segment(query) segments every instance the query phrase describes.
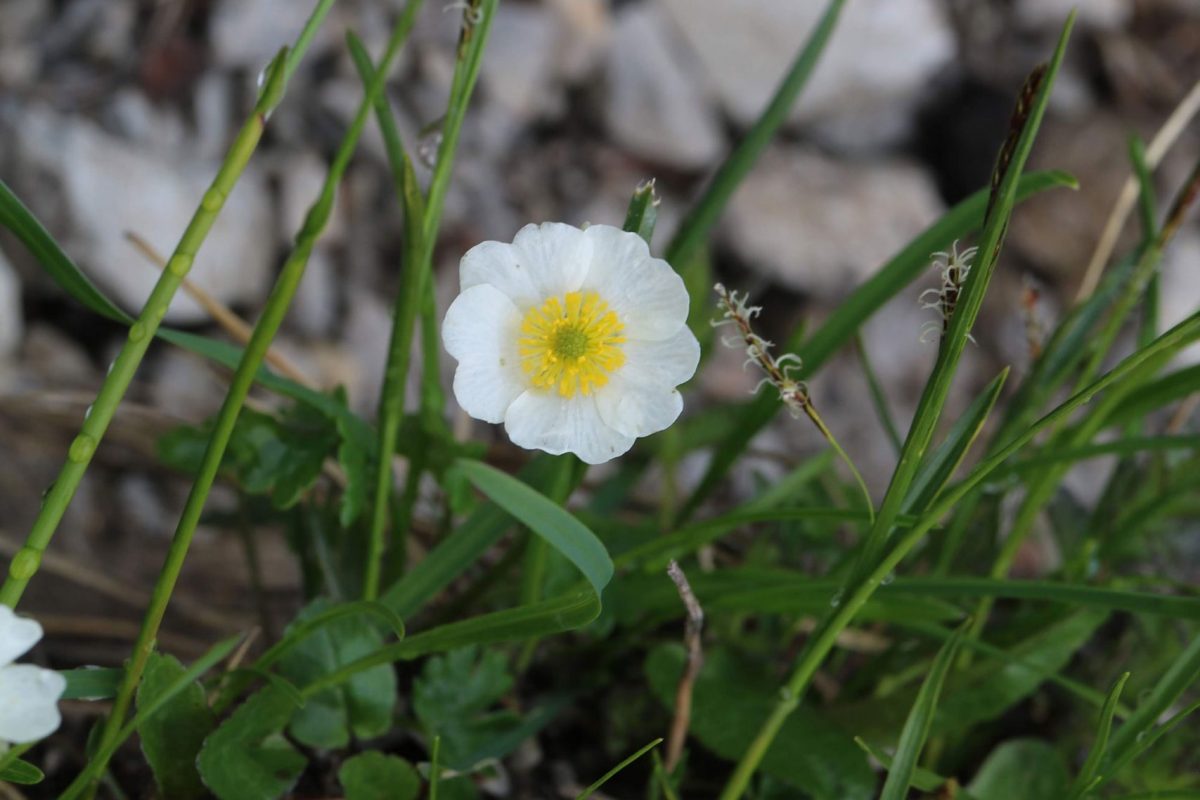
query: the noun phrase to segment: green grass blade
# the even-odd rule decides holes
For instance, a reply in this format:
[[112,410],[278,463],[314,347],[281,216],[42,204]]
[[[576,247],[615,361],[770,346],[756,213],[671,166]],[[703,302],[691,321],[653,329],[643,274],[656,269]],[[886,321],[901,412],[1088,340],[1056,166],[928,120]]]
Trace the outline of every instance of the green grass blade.
[[749,172],[763,150],[783,123],[817,63],[832,34],[845,0],[831,0],[768,104],[755,123],[720,167],[702,195],[684,219],[666,252],[665,259],[677,269],[692,257],[705,240],[737,187]]
[[1139,745],[1139,739],[1143,739],[1155,725],[1157,721],[1200,676],[1200,636],[1196,636],[1170,666],[1167,671],[1153,686],[1148,696],[1139,703],[1134,712],[1117,730],[1111,738],[1105,763],[1110,764],[1119,763]]
[[897,454],[901,451],[903,443],[889,406],[886,394],[870,359],[860,332],[856,332],[853,339],[860,366],[867,381],[870,397],[877,416],[889,441]]
[[947,434],[945,441],[923,463],[910,488],[902,509],[906,513],[920,513],[933,501],[961,464],[970,448],[980,433],[999,397],[1009,372],[1007,368],[990,382],[955,423]]
[[636,233],[650,246],[657,220],[657,209],[660,202],[655,191],[655,182],[653,178],[638,184],[632,196],[623,225],[623,230]]
[[577,796],[575,800],[585,800],[591,796],[612,778],[662,742],[662,737],[652,741],[638,750],[622,761],[589,786]]
[[903,729],[879,800],[903,800],[907,797],[920,754],[931,729],[938,700],[947,675],[962,641],[964,629],[960,627],[939,651],[921,688]]
[[1099,775],[1099,771],[1107,748],[1114,716],[1118,706],[1121,693],[1130,676],[1130,672],[1124,672],[1117,680],[1109,692],[1100,714],[1096,737],[1091,750],[1072,787],[1069,800],[1085,797]]
[[[927,269],[931,253],[949,247],[954,240],[967,236],[981,225],[989,191],[985,189],[975,193],[955,206],[907,245],[846,299],[811,337],[802,343],[793,337],[782,346],[781,351],[798,352],[804,360],[796,379],[810,379],[839,349],[850,341],[865,321]],[[676,520],[678,525],[687,520],[716,487],[755,435],[767,425],[779,409],[778,399],[765,393],[744,406],[736,415],[736,421],[717,448],[700,482],[684,504]],[[1033,172],[1022,177],[1018,185],[1017,201],[1053,188],[1077,186],[1074,179],[1062,172]]]

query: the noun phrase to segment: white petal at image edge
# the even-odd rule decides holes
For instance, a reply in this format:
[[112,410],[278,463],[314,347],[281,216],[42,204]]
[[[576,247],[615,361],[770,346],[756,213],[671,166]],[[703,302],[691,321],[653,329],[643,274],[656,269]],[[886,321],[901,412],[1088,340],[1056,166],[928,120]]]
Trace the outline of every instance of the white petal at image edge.
[[27,663],[0,668],[0,740],[18,744],[36,741],[50,734],[60,726],[61,718],[57,703],[66,687],[66,679],[57,673]]
[[17,616],[9,606],[0,605],[0,666],[11,664],[14,660],[30,650],[42,638],[43,632],[39,623],[32,619]]

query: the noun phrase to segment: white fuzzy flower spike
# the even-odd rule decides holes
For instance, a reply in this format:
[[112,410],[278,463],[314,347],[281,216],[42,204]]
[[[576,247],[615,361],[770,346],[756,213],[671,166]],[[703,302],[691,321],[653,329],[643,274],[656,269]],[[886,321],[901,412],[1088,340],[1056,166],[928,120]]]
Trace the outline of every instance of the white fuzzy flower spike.
[[66,686],[66,680],[56,672],[33,665],[12,663],[42,638],[42,628],[35,620],[16,616],[10,607],[0,605],[0,741],[12,744],[23,744],[44,738],[59,727],[61,719],[57,704]]
[[603,463],[628,451],[636,439],[670,427],[682,411],[682,398],[676,388],[694,375],[700,356],[699,344],[686,325],[689,301],[683,282],[664,260],[653,258],[640,236],[608,225],[591,225],[585,231],[560,222],[522,227],[511,243],[483,242],[466,253],[460,265],[461,292],[447,312],[442,333],[446,350],[459,362],[453,385],[457,401],[474,418],[504,425],[509,436],[518,446],[559,454],[571,452],[589,464]]

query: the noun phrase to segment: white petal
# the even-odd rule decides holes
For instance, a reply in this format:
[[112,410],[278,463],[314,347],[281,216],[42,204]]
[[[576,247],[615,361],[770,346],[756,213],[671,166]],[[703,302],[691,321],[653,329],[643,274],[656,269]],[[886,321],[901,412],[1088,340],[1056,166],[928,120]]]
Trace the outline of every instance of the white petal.
[[490,284],[509,296],[521,311],[542,303],[549,297],[563,295],[579,288],[590,262],[591,244],[580,229],[561,223],[546,222],[540,225],[530,224],[518,231],[511,245],[497,242],[483,242],[466,253],[460,264],[460,283],[463,290],[482,284]]
[[690,329],[684,326],[671,336],[659,341],[650,341],[633,339],[623,344],[622,349],[626,362],[615,374],[623,376],[628,380],[660,382],[672,387],[685,383],[694,376],[700,360],[700,345]]
[[663,430],[673,424],[683,410],[682,395],[673,387],[692,378],[698,364],[700,353],[699,344],[688,328],[684,327],[675,336],[660,342],[632,341],[625,343],[626,363],[610,377],[609,382],[596,393],[597,407],[603,421],[610,427],[625,435],[641,437]]
[[608,225],[593,225],[583,233],[592,244],[590,266],[582,288],[595,290],[617,313],[625,325],[626,335],[631,338],[661,340],[677,332],[686,321],[689,304],[687,290],[681,278],[666,261],[651,257],[648,247],[640,236]]
[[505,419],[506,432],[514,443],[528,449],[538,449],[554,454],[572,452],[589,465],[604,463],[627,452],[632,446],[635,437],[617,432],[603,422],[597,409],[594,397],[580,395],[570,398],[564,398],[553,392],[533,390],[524,393],[509,406]]
[[520,267],[517,252],[511,244],[492,241],[485,241],[470,249],[463,257],[460,263],[460,284],[462,292],[479,285],[491,285],[506,295],[520,308],[524,309],[539,302],[540,296],[534,287],[528,270]]
[[60,726],[61,718],[57,704],[66,686],[66,679],[58,673],[32,665],[22,664],[6,666],[0,670],[0,740],[19,744],[38,740],[50,734]]
[[0,604],[0,666],[9,664],[32,648],[42,637],[43,631],[39,623],[32,619],[17,616],[9,606]]
[[463,291],[453,302],[447,312],[442,329],[443,342],[448,352],[459,362],[455,375],[453,389],[459,405],[473,417],[492,423],[501,422],[510,403],[528,387],[529,383],[521,369],[517,346],[521,315],[509,297],[492,285],[482,284]]
[[528,224],[515,235],[512,245],[518,256],[519,267],[528,271],[533,285],[540,295],[539,303],[552,296],[560,296],[579,289],[588,271],[592,252],[592,243],[581,229],[562,223],[546,222],[539,225]]

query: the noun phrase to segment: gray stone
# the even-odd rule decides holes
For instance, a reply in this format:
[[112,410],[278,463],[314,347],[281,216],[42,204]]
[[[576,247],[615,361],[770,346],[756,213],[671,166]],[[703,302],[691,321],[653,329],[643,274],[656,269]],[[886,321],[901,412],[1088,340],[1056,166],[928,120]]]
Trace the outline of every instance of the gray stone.
[[553,66],[556,53],[557,26],[554,19],[541,8],[521,5],[501,4],[494,20],[482,69],[481,78],[491,98],[504,106],[516,117],[526,120],[561,109],[562,95]]
[[607,66],[609,88],[606,115],[610,129],[617,140],[636,155],[673,167],[694,169],[706,166],[716,160],[724,150],[724,142],[717,114],[694,79],[695,69],[690,56],[674,38],[659,5],[644,4],[630,7],[617,16],[614,40]]
[[[1200,261],[1200,231],[1193,225],[1180,232],[1165,250],[1161,266],[1160,285],[1160,311],[1159,330],[1164,331],[1197,312],[1200,301],[1200,270],[1196,269]],[[1200,343],[1194,343],[1179,353],[1174,360],[1179,366],[1200,363]]]
[[[220,0],[212,12],[209,24],[209,40],[212,44],[217,62],[226,66],[247,68],[255,71],[262,70],[283,46],[292,44],[300,33],[313,9],[313,3],[297,0]],[[329,25],[323,25],[319,30],[308,53],[308,59],[334,43],[334,34]]]
[[[913,108],[923,96],[932,77],[955,57],[955,38],[935,0],[868,0],[847,4],[821,60],[791,115],[793,122],[827,121],[844,116],[861,119],[863,131],[886,116],[892,126]],[[663,5],[692,46],[708,78],[729,112],[744,126],[756,119],[821,15],[826,4],[791,0],[663,0]]]
[[[186,152],[162,153],[146,147],[138,148],[113,137],[88,122],[68,119],[32,108],[25,112],[19,140],[24,158],[58,179],[71,229],[65,246],[84,270],[114,295],[114,299],[132,313],[139,310],[159,277],[158,269],[147,263],[125,238],[125,231],[137,232],[165,256],[171,253],[208,188],[219,165],[190,158]],[[266,292],[273,254],[269,200],[264,178],[253,163],[241,177],[196,258],[189,277],[223,303],[234,304],[258,301]],[[198,322],[208,317],[198,305],[180,291],[166,316],[172,322]]]
[[15,354],[21,343],[23,331],[23,321],[21,301],[21,284],[15,269],[10,265],[2,251],[0,251],[0,361],[4,361]]
[[1027,28],[1058,31],[1072,11],[1078,10],[1080,25],[1106,30],[1119,30],[1130,20],[1135,5],[1127,0],[1090,0],[1080,3],[1075,0],[1017,0],[1015,12],[1018,23]]
[[725,235],[751,267],[789,288],[826,297],[841,296],[870,275],[918,233],[938,218],[944,208],[930,177],[916,165],[899,160],[860,164],[838,162],[808,150],[779,147],[769,150],[732,199],[724,227]]

